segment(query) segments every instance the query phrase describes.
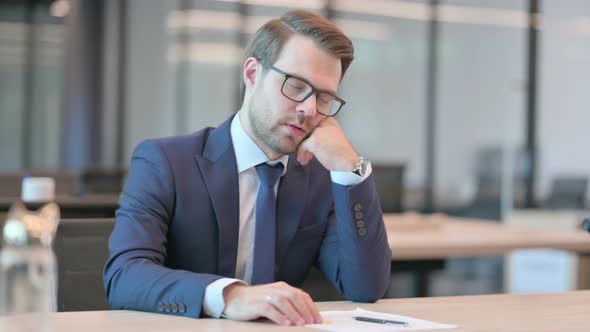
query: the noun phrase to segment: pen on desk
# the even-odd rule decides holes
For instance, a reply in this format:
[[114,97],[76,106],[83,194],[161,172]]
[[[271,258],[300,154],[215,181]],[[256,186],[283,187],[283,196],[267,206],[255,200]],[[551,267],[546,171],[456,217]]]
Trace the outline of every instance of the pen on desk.
[[404,326],[408,326],[408,323],[403,321],[387,320],[383,319],[379,319],[367,317],[355,316],[357,317],[353,317],[355,320],[365,322],[375,323],[389,325]]

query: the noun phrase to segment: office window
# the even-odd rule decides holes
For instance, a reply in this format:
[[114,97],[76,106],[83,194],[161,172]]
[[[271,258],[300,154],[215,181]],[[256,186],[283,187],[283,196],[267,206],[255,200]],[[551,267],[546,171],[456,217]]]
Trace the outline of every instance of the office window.
[[[359,152],[379,164],[406,164],[404,181],[408,193],[421,192],[425,184],[425,107],[427,30],[428,26],[427,17],[428,10],[427,1],[414,1],[410,2],[374,0],[366,1],[339,0],[331,2],[334,12],[334,21],[352,38],[355,48],[355,58],[343,82],[340,93],[347,102],[344,109],[339,113],[338,118],[349,138]],[[423,197],[409,194],[405,205],[411,207],[421,207]]]
[[502,182],[506,172],[511,172],[512,177],[522,175],[518,169],[522,162],[522,148],[524,144],[527,52],[526,31],[528,22],[526,1],[491,1],[487,0],[471,1],[442,1],[440,8],[438,76],[436,139],[436,170],[435,197],[436,205],[442,208],[469,205],[476,202],[481,198],[488,202],[494,200],[494,211],[473,211],[469,216],[499,219],[501,195],[506,186],[513,186]]
[[51,1],[4,1],[0,5],[0,70],[0,170],[17,170],[21,168],[58,168],[60,163],[60,141],[63,88],[64,52],[65,48],[63,20],[63,12],[55,11]]
[[561,176],[578,176],[590,178],[590,153],[587,152],[590,139],[590,100],[588,96],[588,90],[590,74],[590,2],[581,0],[569,0],[565,1],[542,1],[543,18],[540,39],[539,80],[539,117],[538,121],[539,149],[539,175],[537,185],[537,194],[540,199],[544,199],[548,196],[553,180]]

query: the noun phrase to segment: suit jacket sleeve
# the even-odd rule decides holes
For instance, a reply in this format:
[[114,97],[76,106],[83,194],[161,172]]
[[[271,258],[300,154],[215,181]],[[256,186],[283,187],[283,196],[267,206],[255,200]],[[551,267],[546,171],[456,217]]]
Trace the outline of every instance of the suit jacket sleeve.
[[344,186],[332,182],[332,190],[334,198],[334,207],[329,216],[327,232],[322,242],[318,258],[317,265],[323,273],[341,293],[348,300],[360,302],[374,302],[383,296],[390,284],[392,254],[389,245],[384,225],[382,212],[376,190],[373,176],[372,175],[361,183],[353,186]]
[[154,141],[145,141],[137,147],[133,154],[128,177],[116,216],[116,223],[109,244],[110,257],[104,268],[104,282],[109,302],[114,309],[127,309],[154,312],[161,312],[198,318],[202,315],[202,301],[207,285],[220,277],[212,274],[203,274],[171,269],[164,266],[167,255],[166,249],[168,225],[174,212],[175,190],[170,167],[164,151]]

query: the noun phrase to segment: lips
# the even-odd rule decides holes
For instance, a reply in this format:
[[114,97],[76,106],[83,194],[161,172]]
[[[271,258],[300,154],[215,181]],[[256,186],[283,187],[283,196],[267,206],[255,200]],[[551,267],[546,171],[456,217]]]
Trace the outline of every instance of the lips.
[[302,136],[306,134],[306,131],[302,128],[296,125],[288,124],[286,126],[291,133],[297,136]]

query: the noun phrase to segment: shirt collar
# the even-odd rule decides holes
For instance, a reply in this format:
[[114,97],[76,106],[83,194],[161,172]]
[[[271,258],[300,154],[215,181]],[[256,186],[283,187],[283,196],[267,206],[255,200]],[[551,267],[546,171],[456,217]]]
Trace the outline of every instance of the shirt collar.
[[289,155],[282,155],[279,159],[271,161],[269,159],[266,155],[256,144],[245,131],[242,126],[240,120],[241,112],[238,112],[232,120],[230,128],[230,133],[236,157],[238,173],[241,173],[250,168],[262,163],[267,162],[271,165],[275,165],[279,162],[283,164],[283,172],[281,176],[285,174],[289,158]]

